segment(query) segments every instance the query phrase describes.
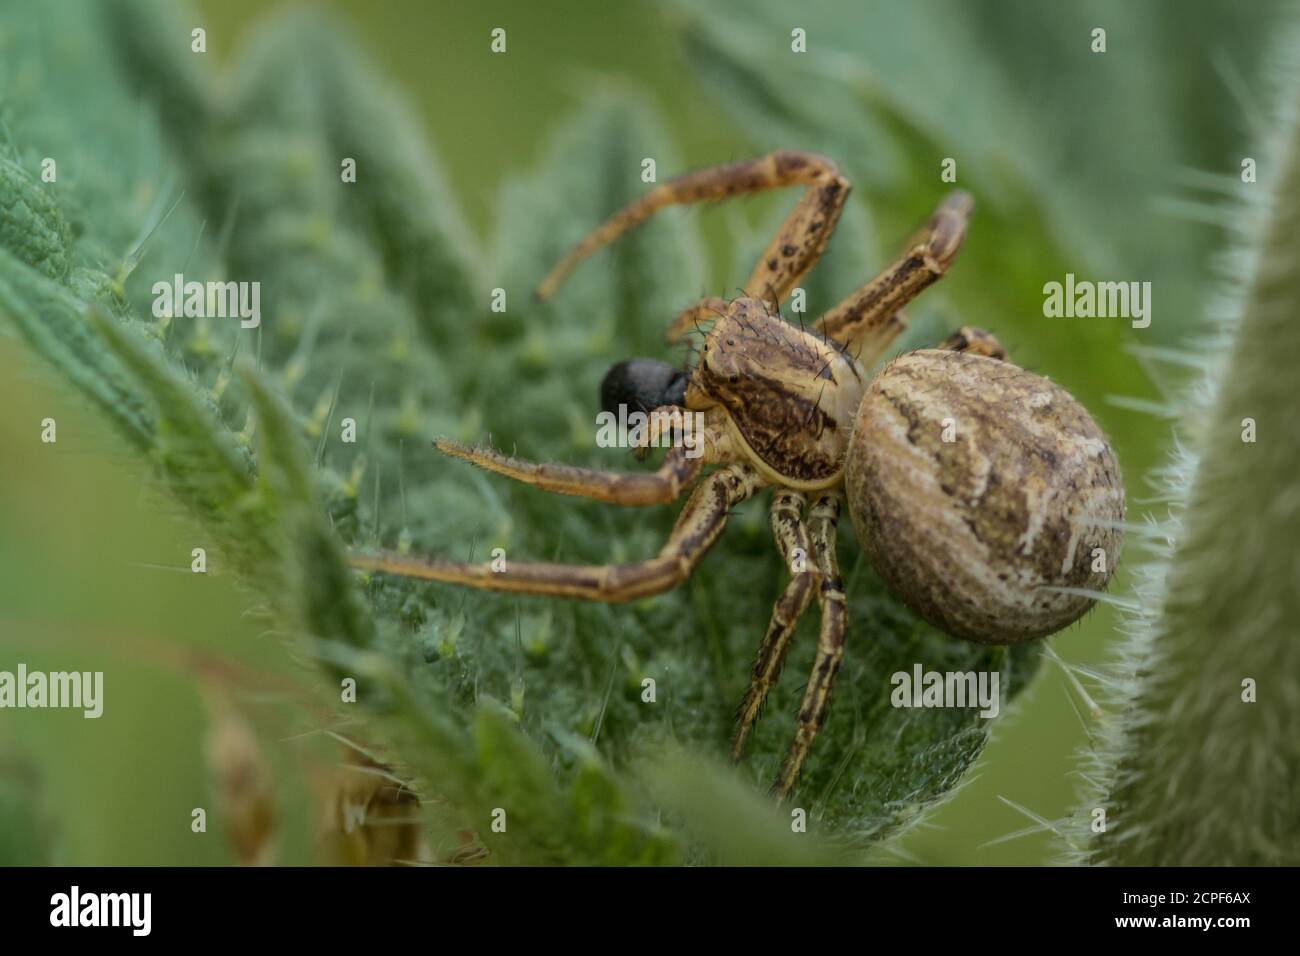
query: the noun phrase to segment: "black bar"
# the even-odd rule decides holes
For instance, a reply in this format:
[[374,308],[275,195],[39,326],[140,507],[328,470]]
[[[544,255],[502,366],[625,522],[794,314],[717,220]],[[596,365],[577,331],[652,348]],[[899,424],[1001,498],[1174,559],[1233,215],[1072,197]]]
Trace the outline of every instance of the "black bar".
[[[1229,944],[1260,928],[1276,933],[1291,921],[1294,872],[1282,869],[1183,869],[983,868],[775,870],[696,869],[603,871],[441,867],[380,870],[304,869],[8,869],[0,891],[0,921],[7,945],[29,937],[99,939],[266,943],[277,941],[407,947],[423,937],[431,945],[476,945],[511,938],[546,946],[608,945],[617,939],[675,945],[674,931],[707,927],[738,942],[760,928],[764,944],[788,936],[829,940],[847,932],[866,949],[903,934],[929,943],[1029,938],[1070,942],[1100,937],[1185,940],[1194,935]],[[118,927],[52,926],[52,919],[66,921],[74,885],[84,914],[100,912],[101,894],[149,894],[148,935],[141,934],[144,897],[130,910],[115,896],[104,912],[119,911]]]

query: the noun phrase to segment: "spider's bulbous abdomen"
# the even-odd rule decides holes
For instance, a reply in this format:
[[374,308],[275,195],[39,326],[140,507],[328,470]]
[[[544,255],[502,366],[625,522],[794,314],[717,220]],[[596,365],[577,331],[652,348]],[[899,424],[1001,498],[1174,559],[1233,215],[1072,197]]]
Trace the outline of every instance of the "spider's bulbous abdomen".
[[1067,392],[1042,377],[996,359],[950,351],[921,350],[895,360],[874,380],[860,406],[846,462],[846,490],[857,536],[886,584],[925,619],[954,635],[983,643],[1004,644],[1049,634],[1078,619],[1094,602],[1084,591],[1101,591],[1109,579],[1121,547],[1124,494],[1118,462],[1107,440],[1084,408]]

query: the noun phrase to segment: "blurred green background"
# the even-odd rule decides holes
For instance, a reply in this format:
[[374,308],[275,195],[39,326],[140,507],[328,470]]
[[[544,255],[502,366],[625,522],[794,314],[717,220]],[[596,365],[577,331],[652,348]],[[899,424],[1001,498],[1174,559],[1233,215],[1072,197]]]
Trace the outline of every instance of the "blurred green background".
[[[1112,81],[1097,96],[1128,88],[1130,95],[1085,103],[1091,83],[1069,64],[1047,61],[1034,29],[1071,33],[1084,51],[1089,22],[1122,22],[1119,4],[1102,4],[1032,20],[1024,33],[979,36],[984,59],[950,55],[979,20],[936,16],[923,31],[897,37],[893,62],[863,60],[882,77],[879,92],[901,109],[895,91],[923,73],[936,94],[936,120],[1012,157],[996,175],[1019,186],[1027,168],[1058,205],[1053,228],[1117,266],[1110,279],[1147,278],[1128,256],[1135,243],[1162,270],[1153,332],[1142,344],[1179,345],[1197,334],[1211,280],[1206,265],[1218,241],[1216,208],[1250,142],[1250,97],[1262,96],[1262,46],[1274,5],[1260,4],[1248,18],[1222,5],[1159,3],[1142,33],[1111,30]],[[34,669],[101,669],[103,661],[131,661],[136,642],[170,641],[215,650],[267,672],[292,673],[281,649],[266,640],[234,580],[185,574],[197,531],[148,486],[145,467],[125,452],[106,424],[6,338],[0,340],[0,667],[21,659]],[[725,78],[698,69],[681,37],[681,8],[643,3],[356,2],[327,3],[420,110],[462,209],[481,240],[490,232],[499,183],[537,160],[548,132],[595,86],[626,83],[651,94],[687,167],[714,164],[774,147],[852,149],[860,130],[804,127],[756,129],[745,110],[730,108]],[[0,801],[45,824],[6,837],[0,859],[25,859],[46,841],[64,862],[97,863],[223,862],[228,854],[220,840],[196,838],[174,807],[213,805],[198,744],[206,723],[189,674],[153,663],[114,668],[109,707],[91,735],[80,715],[7,712],[0,717],[0,767],[9,767]],[[1050,833],[1000,839],[1033,824],[1009,800],[1050,821],[1069,813],[1077,791],[1074,751],[1086,743],[1086,731],[1061,669],[1051,664],[998,728],[964,787],[895,845],[900,859],[935,864],[1038,864],[1051,860]],[[1048,363],[1071,348],[1012,339],[1012,350],[1089,397],[1089,404],[1120,450],[1132,501],[1142,498],[1142,473],[1159,461],[1169,424],[1150,411],[1096,400],[1118,392],[1158,405],[1162,396],[1127,350],[1101,354],[1120,371]],[[883,249],[891,249],[938,192],[937,168],[911,169],[894,154],[854,199],[869,208],[882,193],[893,197],[875,219]],[[309,860],[311,820],[305,811],[314,773],[330,760],[308,741],[268,750],[285,819],[284,860]],[[740,214],[693,210],[711,245],[710,293],[740,282],[731,235],[794,201],[787,195],[747,202]],[[846,17],[841,42],[851,49],[855,36],[888,31],[902,3],[791,11],[789,27],[808,21],[814,46],[835,30],[835,9]],[[286,3],[208,0],[198,4],[213,56],[227,58],[258,18]],[[1046,277],[988,247],[959,280],[984,287],[1015,286],[1029,302]],[[1104,660],[1115,617],[1105,606],[1052,643],[1064,660],[1086,666]],[[1079,209],[1100,203],[1089,186],[1109,177],[1119,195],[1141,200],[1107,230]],[[1016,136],[1029,119],[1054,116],[1054,126],[1035,129],[1047,156],[1018,156]],[[488,32],[499,25],[509,30],[509,54],[487,67]],[[112,831],[89,827],[88,803],[118,807]],[[871,175],[874,156],[834,154],[852,176]],[[47,416],[58,419],[58,444],[40,444],[38,423]],[[1015,5],[990,3],[990,24],[1014,21]],[[799,83],[783,84],[787,65],[774,57],[770,81],[797,95]],[[739,43],[757,27],[730,5]],[[1003,73],[997,84],[963,72],[971,63]],[[997,88],[1015,92],[1002,111],[984,95]],[[1039,328],[1045,320],[1017,313],[1016,328]],[[922,117],[899,137],[918,139],[927,128]],[[1010,201],[997,214],[1014,223],[1017,207]],[[826,105],[814,96],[805,107],[815,117]],[[871,640],[859,628],[849,644]],[[291,735],[290,722],[267,733]]]

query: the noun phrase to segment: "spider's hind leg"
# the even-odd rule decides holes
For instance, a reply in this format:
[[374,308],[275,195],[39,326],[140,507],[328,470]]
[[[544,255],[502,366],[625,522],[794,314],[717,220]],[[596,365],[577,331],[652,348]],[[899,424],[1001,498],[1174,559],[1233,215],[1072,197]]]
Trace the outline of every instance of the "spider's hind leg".
[[729,302],[721,297],[711,296],[703,299],[680,313],[667,330],[665,337],[667,344],[674,345],[691,332],[697,330],[700,323],[710,323],[725,315]]
[[964,326],[937,344],[937,348],[990,357],[1003,361],[1009,361],[1007,350],[993,334],[975,327]]
[[909,242],[905,252],[881,274],[848,296],[818,321],[816,328],[854,353],[865,366],[870,366],[907,326],[901,308],[930,285],[942,277],[955,259],[964,238],[974,201],[968,194],[958,191],[945,197],[926,224]]

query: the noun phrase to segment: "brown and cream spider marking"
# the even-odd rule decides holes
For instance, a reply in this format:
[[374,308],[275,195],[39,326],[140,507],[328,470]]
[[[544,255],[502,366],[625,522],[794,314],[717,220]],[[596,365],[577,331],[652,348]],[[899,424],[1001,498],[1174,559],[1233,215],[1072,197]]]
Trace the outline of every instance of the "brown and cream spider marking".
[[885,583],[921,616],[952,635],[983,643],[1004,644],[1049,634],[1080,618],[1106,583],[1118,553],[1125,500],[1115,455],[1088,413],[1063,389],[1008,362],[999,342],[987,333],[964,328],[933,349],[903,354],[870,379],[866,372],[904,328],[902,306],[945,273],[960,248],[973,202],[962,192],[948,196],[894,264],[804,330],[779,316],[779,304],[820,257],[851,187],[829,159],[807,152],[781,151],[753,160],[701,170],[661,184],[594,230],[541,282],[539,297],[549,297],[575,263],[666,206],[705,201],[792,185],[808,186],[734,301],[708,298],[678,316],[667,333],[670,343],[701,323],[711,323],[678,403],[705,416],[704,450],[670,447],[656,472],[624,473],[528,462],[442,439],[435,446],[449,454],[545,490],[626,505],[667,504],[694,487],[661,552],[647,561],[601,566],[511,562],[498,574],[489,565],[385,553],[353,556],[355,567],[494,590],[618,602],[662,593],[685,581],[720,534],[735,505],[771,485],[770,524],[791,579],[776,602],[739,715],[733,753],[739,757],[765,698],[779,675],[797,621],[815,598],[822,612],[817,654],[798,715],[795,737],[772,790],[781,797],[790,791],[822,723],[846,639],[846,599],[836,559],[836,528],[845,496],[859,540]]

